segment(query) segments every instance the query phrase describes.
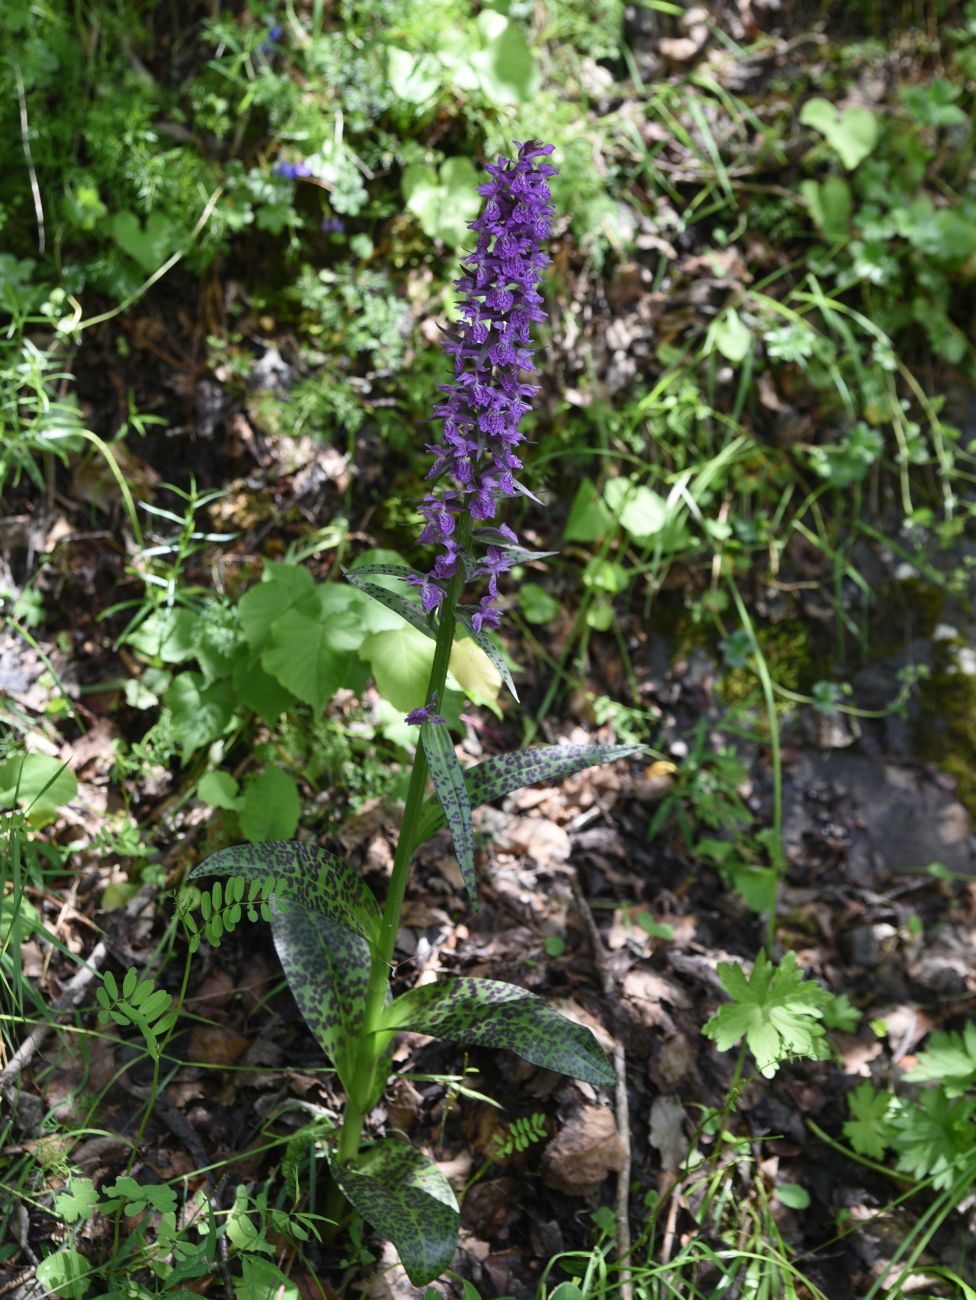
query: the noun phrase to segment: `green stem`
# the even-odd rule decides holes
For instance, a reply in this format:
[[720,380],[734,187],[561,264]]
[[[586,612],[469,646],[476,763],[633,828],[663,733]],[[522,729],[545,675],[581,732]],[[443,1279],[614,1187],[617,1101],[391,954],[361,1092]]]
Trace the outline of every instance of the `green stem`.
[[[376,943],[372,948],[366,1003],[356,1051],[356,1064],[344,1114],[337,1155],[340,1165],[349,1162],[359,1151],[363,1125],[375,1088],[375,1071],[383,1040],[377,1036],[380,1017],[385,1005],[398,930],[427,782],[428,767],[423,747],[418,738],[391,877]],[[442,702],[456,626],[456,611],[465,577],[463,565],[459,565],[441,605],[435,651],[424,704],[434,695],[438,704]],[[326,1217],[337,1220],[342,1208],[342,1198],[334,1182],[326,1207]],[[459,521],[457,541],[463,551],[470,542],[470,520]]]

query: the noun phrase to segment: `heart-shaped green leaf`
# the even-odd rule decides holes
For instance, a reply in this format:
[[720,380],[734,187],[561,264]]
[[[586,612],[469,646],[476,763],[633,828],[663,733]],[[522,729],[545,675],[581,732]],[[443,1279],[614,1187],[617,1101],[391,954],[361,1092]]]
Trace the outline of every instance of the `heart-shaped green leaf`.
[[356,1051],[366,999],[370,966],[370,950],[364,939],[320,912],[310,910],[293,900],[272,901],[272,932],[277,952],[296,1003],[311,1031],[334,1065],[345,1088],[352,1087]]
[[474,910],[478,911],[477,886],[475,876],[473,851],[474,843],[471,810],[464,775],[459,763],[446,725],[425,723],[420,727],[421,739],[437,797],[451,833],[463,880]]
[[313,845],[292,841],[266,841],[261,843],[232,846],[212,855],[189,872],[188,879],[206,876],[239,876],[247,882],[272,878],[276,881],[275,897],[294,900],[303,906],[324,916],[370,942],[376,937],[379,921],[379,909],[374,896],[362,878],[339,858]]
[[431,1160],[408,1144],[386,1138],[360,1156],[355,1164],[340,1167],[334,1163],[332,1172],[342,1192],[367,1222],[395,1246],[410,1280],[416,1286],[425,1285],[438,1277],[451,1265],[456,1249],[459,1215],[456,1199],[446,1178]]
[[871,110],[861,106],[850,107],[839,113],[835,106],[822,97],[815,97],[805,103],[800,113],[800,123],[818,131],[835,151],[848,171],[852,170],[872,152],[878,140],[879,132],[877,117]]
[[180,241],[180,233],[162,213],[154,212],[148,217],[145,226],[141,225],[136,215],[129,211],[123,211],[115,214],[110,225],[111,234],[116,243],[139,264],[146,273],[155,271],[175,249]]
[[[626,758],[641,751],[642,745],[568,745],[544,746],[498,755],[464,771],[464,778],[471,808],[478,807],[524,787],[545,780],[552,781],[590,767]],[[422,843],[445,824],[443,811],[437,799],[431,799],[423,806],[416,842]]]
[[517,986],[500,981],[461,977],[442,979],[414,989],[397,998],[384,1009],[381,1024],[385,1030],[408,1030],[470,1045],[505,1048],[536,1065],[597,1085],[613,1086],[617,1079],[592,1031],[552,1010],[543,999]]

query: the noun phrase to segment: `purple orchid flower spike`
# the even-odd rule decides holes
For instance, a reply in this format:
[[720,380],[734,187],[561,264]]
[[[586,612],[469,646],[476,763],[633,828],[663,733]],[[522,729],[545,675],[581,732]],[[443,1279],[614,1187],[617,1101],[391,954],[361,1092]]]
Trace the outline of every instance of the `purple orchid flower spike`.
[[[441,441],[427,447],[435,459],[427,477],[439,481],[440,487],[426,496],[419,510],[426,523],[419,541],[441,548],[430,573],[408,580],[420,588],[422,607],[429,613],[441,604],[447,584],[465,558],[455,536],[458,520],[466,514],[475,526],[494,520],[500,500],[518,494],[530,495],[514,476],[523,466],[516,449],[526,439],[519,426],[539,388],[521,378],[534,368],[531,326],[546,318],[538,283],[550,259],[542,249],[550,236],[553,211],[548,180],[558,170],[544,161],[554,148],[537,141],[515,142],[519,151],[514,161],[502,157],[485,167],[491,178],[478,188],[486,200],[482,215],[470,224],[478,239],[454,286],[463,294],[457,327],[445,333],[444,351],[454,358],[454,381],[439,387],[445,398],[434,408],[434,418],[443,422]],[[519,561],[505,548],[517,546],[517,535],[504,524],[494,527],[499,540],[481,558],[473,557],[468,576],[488,578],[488,590],[470,615],[475,631],[498,627],[498,578]]]

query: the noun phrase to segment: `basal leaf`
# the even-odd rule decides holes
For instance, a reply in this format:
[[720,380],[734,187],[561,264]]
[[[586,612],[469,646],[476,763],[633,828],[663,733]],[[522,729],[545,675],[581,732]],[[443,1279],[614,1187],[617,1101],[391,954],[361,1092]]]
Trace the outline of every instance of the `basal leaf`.
[[463,772],[459,763],[446,725],[425,723],[420,727],[421,739],[437,797],[450,830],[465,886],[474,909],[478,910],[477,888],[475,876],[473,850],[474,846],[470,804]]
[[361,1155],[356,1164],[342,1167],[334,1163],[332,1172],[342,1192],[365,1220],[395,1246],[410,1280],[416,1286],[425,1285],[441,1275],[452,1263],[456,1247],[459,1218],[457,1203],[449,1183],[434,1163],[412,1146],[386,1138]]
[[370,966],[370,952],[367,943],[356,933],[319,912],[311,910],[292,900],[278,903],[272,900],[272,932],[277,952],[294,998],[308,1026],[334,1065],[344,1086],[351,1088],[355,1062],[355,1050],[365,1006]]
[[[641,745],[568,745],[542,746],[500,755],[465,770],[464,775],[470,807],[477,807],[539,781],[558,779],[589,767],[619,760],[641,751]],[[418,844],[427,839],[445,824],[442,810],[437,800],[433,798],[424,805],[418,831]]]
[[438,980],[412,990],[392,1001],[383,1011],[382,1026],[388,1030],[410,1030],[469,1045],[504,1048],[537,1065],[598,1085],[613,1086],[617,1078],[592,1032],[551,1009],[543,999],[517,986],[501,981],[461,977]]
[[361,658],[368,664],[381,695],[398,709],[405,712],[413,707],[418,698],[422,698],[426,689],[435,652],[434,644],[414,628],[402,626],[398,629],[374,633],[364,638],[360,651]]
[[309,909],[318,912],[369,941],[375,937],[379,921],[379,911],[375,898],[363,879],[339,858],[316,846],[294,841],[268,841],[258,844],[239,845],[220,850],[188,872],[188,879],[210,876],[239,876],[246,881],[274,879],[276,883],[275,896],[294,900]]
[[297,565],[266,561],[262,581],[247,591],[241,599],[239,609],[241,623],[245,636],[252,648],[258,648],[266,644],[271,628],[281,616],[314,593],[315,584],[310,572]]
[[320,710],[344,682],[352,661],[352,653],[361,644],[363,631],[353,604],[352,593],[336,584],[322,584],[309,596],[277,617],[271,630],[270,642],[261,655],[261,667],[297,697]]
[[240,826],[243,834],[252,844],[268,840],[282,841],[295,833],[301,814],[301,802],[299,792],[293,778],[280,768],[271,765],[259,773],[247,786],[240,804]]

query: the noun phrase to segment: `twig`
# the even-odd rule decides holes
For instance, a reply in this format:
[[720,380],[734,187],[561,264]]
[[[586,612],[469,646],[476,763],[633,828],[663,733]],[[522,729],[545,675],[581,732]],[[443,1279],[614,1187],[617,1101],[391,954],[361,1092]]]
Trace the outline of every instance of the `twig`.
[[[615,1091],[615,1115],[618,1132],[624,1151],[624,1159],[617,1176],[615,1204],[617,1254],[620,1261],[619,1300],[633,1300],[633,1288],[630,1269],[631,1240],[629,1214],[629,1194],[632,1164],[625,1048],[618,1032],[614,1034],[613,1060],[617,1081]],[[589,939],[595,965],[599,973],[604,994],[614,1005],[618,998],[615,982],[602,941],[589,905],[581,889],[578,879],[574,874],[572,881],[574,898]]]

